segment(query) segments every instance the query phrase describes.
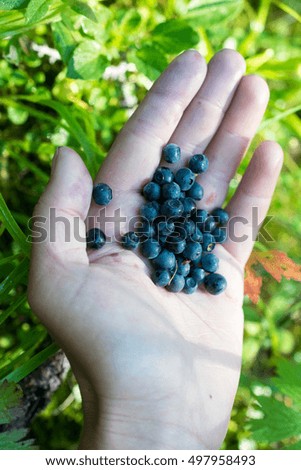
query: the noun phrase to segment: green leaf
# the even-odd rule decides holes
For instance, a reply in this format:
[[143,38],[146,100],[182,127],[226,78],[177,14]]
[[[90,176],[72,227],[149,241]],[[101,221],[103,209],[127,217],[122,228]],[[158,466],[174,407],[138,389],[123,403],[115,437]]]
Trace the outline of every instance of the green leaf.
[[20,404],[20,401],[22,397],[22,391],[20,387],[14,383],[9,383],[8,381],[4,381],[0,383],[0,424],[7,424],[11,421],[16,417],[16,408],[18,408]]
[[[20,387],[14,383],[10,383],[7,381],[0,382],[0,424],[9,424],[19,416],[22,412],[22,405],[21,401],[22,395],[22,391]],[[22,441],[29,431],[25,429],[15,429],[13,430],[0,433],[0,450],[16,450],[21,449],[25,450],[29,449],[33,449],[32,444],[33,440]]]
[[11,271],[9,275],[5,277],[5,278],[0,284],[0,303],[6,299],[11,290],[19,285],[23,281],[24,281],[28,273],[29,267],[29,259],[25,258]]
[[28,0],[0,0],[0,10],[14,10],[22,8],[28,3]]
[[60,349],[57,345],[53,343],[47,347],[42,351],[38,353],[25,363],[6,376],[4,380],[7,380],[13,382],[19,382],[24,378],[31,373],[43,363],[50,357],[56,353]]
[[275,384],[279,391],[284,395],[290,397],[293,401],[293,405],[297,406],[301,411],[301,364],[281,358],[277,362],[277,371],[278,377],[272,379],[273,384]]
[[73,70],[68,68],[68,77],[73,78],[78,78],[87,80],[92,79],[97,80],[101,78],[105,69],[109,65],[109,61],[107,57],[101,54],[101,47],[98,42],[91,40],[86,40],[79,44],[79,46],[75,50],[72,57],[72,65],[75,72],[73,76],[71,72]]
[[30,430],[24,429],[15,429],[7,432],[0,433],[0,450],[34,450],[37,449],[31,445],[34,443],[33,439],[23,440],[26,436]]
[[65,64],[67,64],[76,46],[76,43],[69,29],[65,26],[63,22],[57,22],[52,24],[53,39],[56,48],[60,54],[62,59]]
[[138,71],[142,73],[152,80],[156,80],[164,69],[169,65],[164,55],[160,50],[153,46],[145,45],[141,49],[135,50],[130,51],[127,55],[127,60],[134,63],[137,67]]
[[64,2],[67,3],[75,12],[84,16],[94,22],[97,23],[97,19],[93,11],[90,6],[83,2],[78,0],[68,0]]
[[0,194],[0,219],[5,227],[12,237],[18,244],[25,254],[29,254],[29,245],[26,241],[25,236],[20,228],[14,219],[9,210],[1,193]]
[[27,297],[27,295],[25,294],[17,298],[6,310],[1,313],[0,314],[0,325],[19,307],[26,301]]
[[[224,21],[234,17],[242,10],[243,6],[244,0],[200,0],[202,1],[192,2],[190,8],[186,14],[185,14],[184,18],[187,23],[194,27],[201,27],[211,28]],[[194,8],[191,8],[193,4]]]
[[301,414],[293,409],[288,407],[283,403],[275,399],[261,396],[262,397],[257,397],[257,399],[262,408],[264,415],[263,419],[252,419],[250,423],[253,437],[260,442],[266,442],[270,443],[294,436],[298,436],[301,432]]
[[301,450],[301,440],[300,440],[296,442],[295,443],[288,446],[286,446],[285,445],[284,450]]
[[192,47],[196,45],[199,41],[199,37],[197,33],[186,22],[181,19],[172,19],[162,23],[158,24],[153,30],[150,34],[153,41],[157,43],[164,52],[171,54],[176,54],[184,50]]
[[49,1],[45,0],[30,0],[25,12],[25,18],[27,23],[32,23],[37,22],[41,19],[47,14]]

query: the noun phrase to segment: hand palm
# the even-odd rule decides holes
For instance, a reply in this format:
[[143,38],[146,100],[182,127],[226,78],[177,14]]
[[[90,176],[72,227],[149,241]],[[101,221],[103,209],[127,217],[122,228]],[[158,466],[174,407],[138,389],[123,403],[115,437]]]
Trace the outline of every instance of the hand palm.
[[[155,286],[150,279],[149,268],[138,254],[121,249],[117,242],[109,243],[101,251],[89,253],[89,261],[81,245],[75,239],[68,245],[56,242],[53,248],[41,247],[34,249],[30,285],[30,302],[67,353],[82,390],[84,403],[95,403],[95,396],[107,405],[110,412],[101,413],[103,421],[108,423],[109,432],[115,437],[124,426],[134,432],[129,448],[146,448],[145,439],[139,444],[139,422],[144,421],[156,434],[161,427],[167,426],[169,435],[163,445],[173,448],[175,435],[182,436],[182,448],[219,447],[225,433],[239,377],[243,326],[242,302],[243,296],[243,267],[252,247],[250,237],[242,245],[228,241],[224,247],[217,247],[216,252],[220,259],[220,271],[228,279],[228,289],[220,296],[211,296],[201,289],[193,295],[173,294]],[[204,76],[204,64],[195,52],[188,52],[177,59],[163,75],[118,137],[96,180],[111,184],[114,194],[113,202],[107,209],[111,216],[117,208],[127,217],[126,227],[130,218],[136,215],[141,204],[139,189],[151,176],[158,163],[162,145],[170,140],[184,148],[183,161],[195,150],[201,151],[206,148],[212,168],[204,180],[205,196],[203,206],[211,208],[221,204],[225,196],[228,183],[260,120],[267,100],[266,85],[256,77],[238,83],[243,72],[242,61],[235,52],[224,51],[214,58],[204,83],[198,92]],[[84,225],[91,193],[91,181],[78,156],[68,150],[63,160],[59,157],[52,182],[36,211],[38,215],[51,205],[72,221],[75,214],[81,215],[81,234],[85,231]],[[276,152],[278,171],[281,165],[281,151],[274,143],[266,143],[257,152],[229,208],[231,215],[241,214],[248,218],[253,196],[263,219],[278,175],[270,165],[271,152]],[[242,120],[239,110],[251,88],[255,99],[258,91],[265,96],[250,103],[243,109],[251,118]],[[196,103],[206,113],[211,124],[203,128],[196,116]],[[56,176],[60,165],[70,172],[68,185],[62,190],[63,176]],[[226,89],[219,103],[208,108],[208,103],[213,102],[223,79]],[[216,77],[216,68],[222,70],[226,63],[231,64],[223,77]],[[90,216],[98,215],[99,211],[94,202],[89,211]],[[149,156],[141,162],[137,158],[146,148]],[[106,226],[106,235],[114,236],[115,227]],[[153,442],[149,431],[149,448],[158,448],[158,443]],[[111,445],[125,447],[118,439],[111,438]],[[158,124],[149,118],[156,107]],[[169,104],[171,118],[167,119],[164,109]],[[193,70],[185,74],[187,60]],[[168,97],[160,107],[158,97],[164,101],[164,90]],[[189,76],[191,86],[183,93]],[[228,158],[226,168],[220,154]],[[44,277],[50,278],[46,291]],[[177,103],[176,86],[181,93]],[[58,196],[59,185],[64,194]],[[175,74],[176,65],[182,73]],[[213,115],[220,107],[219,117]]]

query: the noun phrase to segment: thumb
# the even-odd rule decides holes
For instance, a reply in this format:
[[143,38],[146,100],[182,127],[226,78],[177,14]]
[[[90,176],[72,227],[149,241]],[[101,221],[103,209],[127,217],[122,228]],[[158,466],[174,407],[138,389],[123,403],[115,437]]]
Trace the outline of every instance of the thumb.
[[32,265],[35,270],[52,267],[53,264],[64,264],[71,262],[88,264],[85,240],[85,220],[90,206],[92,189],[92,179],[87,169],[79,155],[71,149],[66,147],[59,147],[54,156],[50,180],[35,209],[32,221]]

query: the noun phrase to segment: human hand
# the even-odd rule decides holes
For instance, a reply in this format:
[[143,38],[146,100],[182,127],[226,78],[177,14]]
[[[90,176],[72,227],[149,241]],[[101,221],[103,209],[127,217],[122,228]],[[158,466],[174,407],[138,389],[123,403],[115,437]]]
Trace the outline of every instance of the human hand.
[[[244,266],[253,247],[251,214],[252,206],[258,207],[259,221],[265,218],[282,163],[282,150],[275,142],[263,142],[256,151],[227,209],[231,217],[242,216],[250,222],[246,225],[237,227],[237,234],[247,234],[245,242],[236,243],[231,239],[215,249],[221,263],[219,271],[228,281],[227,290],[219,296],[212,296],[201,289],[191,296],[171,293],[154,285],[150,278],[149,268],[136,253],[123,250],[117,242],[108,243],[101,250],[86,254],[85,244],[73,238],[66,243],[63,223],[56,223],[55,240],[33,245],[28,298],[33,309],[68,356],[82,392],[85,421],[81,447],[87,449],[184,449],[219,448],[225,435],[240,374],[244,314],[242,310]],[[209,157],[210,169],[200,180],[206,194],[199,207],[210,209],[222,205],[229,183],[259,124],[268,101],[269,92],[266,83],[257,76],[243,76],[245,66],[243,58],[235,51],[225,50],[215,55],[208,66],[196,51],[187,51],[176,58],[156,82],[139,107],[119,134],[95,180],[109,184],[113,190],[113,201],[106,208],[106,215],[113,215],[117,208],[129,219],[138,214],[142,201],[141,188],[152,176],[159,163],[162,147],[169,142],[177,143],[182,149],[182,167],[192,154],[204,152]],[[100,210],[91,200],[92,180],[80,157],[71,149],[61,148],[56,156],[50,181],[35,210],[35,216],[46,216],[49,225],[49,208],[55,208],[56,214],[69,220],[72,234],[78,216],[80,234],[85,237],[87,216],[97,216]],[[107,223],[105,231],[108,236],[114,236],[114,227]]]

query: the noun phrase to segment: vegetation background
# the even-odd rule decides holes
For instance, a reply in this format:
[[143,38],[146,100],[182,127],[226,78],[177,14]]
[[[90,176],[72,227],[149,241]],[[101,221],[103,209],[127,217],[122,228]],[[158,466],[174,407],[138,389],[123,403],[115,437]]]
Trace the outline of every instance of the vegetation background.
[[[260,130],[238,173],[231,183],[230,196],[236,188],[253,148],[263,139],[276,139],[285,149],[284,167],[270,212],[274,217],[268,228],[276,241],[267,245],[262,240],[256,244],[257,253],[265,254],[278,249],[294,260],[296,265],[276,252],[267,258],[270,264],[254,264],[252,274],[263,282],[258,303],[253,303],[259,293],[249,292],[244,307],[246,320],[242,376],[227,435],[223,445],[223,449],[266,449],[301,448],[301,284],[295,281],[300,280],[301,200],[299,196],[301,176],[300,162],[301,158],[301,2],[297,0],[136,0],[99,1],[59,0],[0,0],[0,190],[0,426],[0,448],[29,448],[33,441],[23,439],[27,431],[6,428],[20,412],[21,390],[14,385],[26,377],[56,351],[56,347],[31,311],[26,300],[29,245],[26,241],[28,222],[34,206],[49,178],[51,162],[56,146],[67,145],[76,149],[83,157],[93,175],[105,156],[116,135],[152,84],[174,56],[187,48],[196,48],[209,60],[215,52],[224,47],[237,49],[246,59],[248,73],[257,73],[268,81],[271,91],[271,100]],[[29,434],[39,449],[76,449],[82,421],[80,393],[70,371],[45,410],[33,420]]]

